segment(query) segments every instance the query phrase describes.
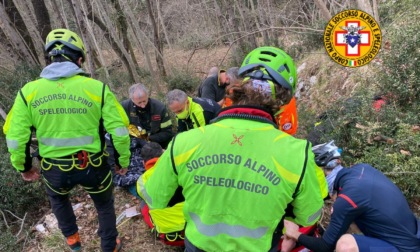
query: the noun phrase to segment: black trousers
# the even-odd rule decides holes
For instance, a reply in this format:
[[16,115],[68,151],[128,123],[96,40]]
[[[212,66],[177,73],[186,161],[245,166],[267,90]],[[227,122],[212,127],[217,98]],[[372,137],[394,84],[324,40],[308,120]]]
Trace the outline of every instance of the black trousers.
[[118,234],[116,227],[116,218],[114,206],[114,202],[112,176],[106,157],[102,156],[99,167],[94,167],[89,164],[85,169],[81,170],[74,168],[68,171],[64,171],[58,167],[65,168],[70,168],[61,162],[55,165],[54,160],[42,160],[41,165],[43,178],[46,185],[46,190],[51,204],[52,210],[58,221],[59,228],[65,237],[72,235],[78,231],[76,220],[69,197],[69,193],[75,185],[80,184],[90,195],[93,201],[98,214],[99,225],[98,234],[101,239],[101,247],[104,252],[113,251],[116,246],[116,238]]

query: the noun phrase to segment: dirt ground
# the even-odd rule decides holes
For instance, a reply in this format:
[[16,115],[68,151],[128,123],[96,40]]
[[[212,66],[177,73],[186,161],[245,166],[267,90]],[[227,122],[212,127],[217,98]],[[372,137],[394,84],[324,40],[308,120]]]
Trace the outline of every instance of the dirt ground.
[[[149,252],[162,251],[169,252],[178,252],[183,251],[183,248],[170,246],[164,244],[157,240],[151,230],[145,223],[142,216],[138,215],[130,218],[124,218],[117,226],[120,238],[123,242],[123,252],[130,252],[140,251]],[[78,208],[74,210],[77,218],[77,223],[79,227],[79,232],[82,242],[82,251],[91,252],[100,252],[100,240],[96,233],[98,227],[97,214],[92,201],[87,194],[81,188],[76,188],[75,193],[71,199],[73,207],[78,206]],[[56,221],[51,211],[47,211],[47,213],[40,221],[46,229],[47,233],[42,233],[33,228],[34,234],[32,239],[26,241],[25,247],[23,251],[34,252],[46,252],[69,251],[63,237],[57,227]],[[117,217],[128,208],[140,205],[140,201],[123,189],[115,188],[115,206]]]

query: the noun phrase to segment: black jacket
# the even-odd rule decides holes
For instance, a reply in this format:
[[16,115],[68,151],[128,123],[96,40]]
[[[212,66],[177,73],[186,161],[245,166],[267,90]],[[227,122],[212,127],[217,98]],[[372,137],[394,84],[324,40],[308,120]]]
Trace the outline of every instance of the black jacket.
[[128,116],[131,124],[142,127],[148,133],[150,141],[159,143],[163,147],[161,148],[166,148],[168,144],[172,138],[174,134],[172,127],[172,122],[169,114],[165,105],[161,101],[151,98],[149,98],[147,106],[143,109],[136,106],[130,99],[124,100],[121,104]]

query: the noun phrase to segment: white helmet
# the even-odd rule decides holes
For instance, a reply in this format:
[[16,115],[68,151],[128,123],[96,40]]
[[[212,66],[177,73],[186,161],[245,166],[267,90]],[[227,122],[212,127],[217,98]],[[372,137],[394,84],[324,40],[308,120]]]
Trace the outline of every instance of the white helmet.
[[332,141],[312,147],[312,150],[315,155],[315,161],[318,166],[323,167],[327,166],[327,165],[331,160],[338,159],[341,157],[338,147],[334,144],[334,140],[332,140]]

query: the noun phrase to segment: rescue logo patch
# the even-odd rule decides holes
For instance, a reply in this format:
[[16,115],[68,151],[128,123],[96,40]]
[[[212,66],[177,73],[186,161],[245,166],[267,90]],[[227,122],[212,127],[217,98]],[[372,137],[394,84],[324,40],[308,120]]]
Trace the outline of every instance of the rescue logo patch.
[[327,25],[324,32],[324,45],[327,52],[332,59],[337,63],[343,66],[352,67],[359,67],[367,64],[374,59],[380,50],[382,39],[381,31],[379,25],[373,17],[367,13],[360,10],[346,10],[339,13],[332,18]]
[[242,142],[240,141],[244,136],[245,135],[240,135],[239,137],[235,134],[233,134],[234,141],[231,142],[232,145],[236,144],[236,143],[240,146],[242,146]]
[[292,128],[292,124],[289,122],[287,123],[286,123],[282,126],[283,130],[285,130],[286,131],[291,129]]
[[161,116],[159,115],[152,115],[151,119],[154,121],[160,121],[161,120]]

